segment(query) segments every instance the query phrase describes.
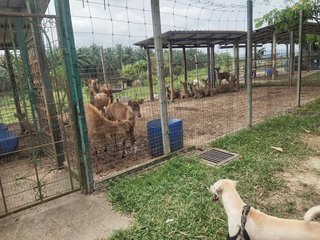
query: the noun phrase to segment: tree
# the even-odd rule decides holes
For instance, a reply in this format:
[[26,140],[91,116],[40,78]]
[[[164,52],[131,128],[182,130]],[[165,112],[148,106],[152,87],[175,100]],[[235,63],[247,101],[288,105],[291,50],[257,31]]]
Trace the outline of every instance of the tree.
[[[256,27],[261,27],[265,22],[270,26],[274,26],[276,32],[279,32],[295,30],[299,24],[299,13],[302,9],[303,13],[303,21],[306,22],[311,20],[316,22],[320,25],[320,0],[299,0],[298,2],[291,5],[282,10],[274,9],[265,15],[261,18],[256,20]],[[305,43],[312,44],[314,48],[319,48],[320,42],[320,36],[313,34],[306,34],[305,39]],[[287,0],[286,2],[287,4],[292,3],[292,0]]]
[[116,44],[114,50],[115,53],[117,58],[119,69],[122,69],[123,62],[124,52],[124,46],[121,44]]
[[128,64],[124,66],[121,70],[121,77],[125,78],[132,82],[133,81],[140,78],[144,78],[141,80],[144,81],[146,80],[144,79],[146,75],[145,76],[147,65],[147,64],[145,60],[140,60],[133,64]]
[[123,50],[123,63],[126,64],[133,64],[135,60],[134,57],[134,51],[133,47],[129,46],[125,46]]
[[[299,11],[302,10],[303,12],[304,21],[313,20],[320,24],[320,0],[300,0],[297,2],[290,6],[289,5],[284,9],[280,10],[274,9],[259,19],[256,20],[256,27],[261,27],[265,22],[270,26],[274,26],[277,32],[292,30],[298,26],[299,22]],[[287,3],[291,3],[293,1],[286,1]]]

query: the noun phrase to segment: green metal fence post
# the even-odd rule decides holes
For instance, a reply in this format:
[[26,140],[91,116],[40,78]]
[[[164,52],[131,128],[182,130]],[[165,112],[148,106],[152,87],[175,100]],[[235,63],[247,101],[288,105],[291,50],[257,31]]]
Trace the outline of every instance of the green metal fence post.
[[75,123],[77,140],[80,140],[77,142],[80,153],[80,164],[83,181],[84,188],[86,193],[90,193],[93,189],[93,179],[91,165],[91,161],[89,155],[88,140],[87,135],[87,131],[84,114],[82,91],[81,87],[80,76],[77,66],[76,61],[76,52],[71,18],[71,14],[70,9],[69,0],[55,0],[55,6],[57,17],[57,21],[58,33],[60,45],[63,51],[64,65],[65,65],[69,88],[73,114]]

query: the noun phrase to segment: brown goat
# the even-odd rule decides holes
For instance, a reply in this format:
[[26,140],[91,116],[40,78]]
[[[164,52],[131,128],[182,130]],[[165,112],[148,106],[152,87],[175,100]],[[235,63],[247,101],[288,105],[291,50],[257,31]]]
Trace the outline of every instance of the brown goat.
[[[175,90],[173,92],[173,99],[176,99],[181,97],[180,92]],[[166,87],[167,93],[167,97],[171,99],[171,91],[169,87]]]
[[103,84],[99,89],[99,93],[105,93],[110,99],[111,104],[113,101],[113,94],[112,94],[113,92],[111,84]]
[[106,146],[107,138],[109,137],[110,138],[114,135],[119,135],[126,136],[130,130],[131,126],[131,124],[126,119],[125,121],[119,120],[115,121],[111,121],[107,119],[101,114],[97,108],[92,105],[87,103],[88,104],[84,104],[84,106],[85,118],[88,132],[88,136],[89,140],[92,145],[98,140],[100,140],[104,141],[105,145],[105,149],[106,151]]
[[95,94],[93,90],[90,90],[90,103],[94,106],[99,110],[103,112],[104,112],[104,107],[108,105],[109,103],[109,98],[107,94],[103,93],[97,93]]
[[193,84],[192,83],[188,83],[190,90],[190,95],[192,98],[195,94],[195,92],[194,89],[195,91]]
[[99,84],[98,79],[93,79],[89,80],[89,88],[91,91],[92,89],[94,93],[98,93],[99,91]]
[[[143,99],[141,99],[137,101],[129,101],[128,103],[128,107],[118,101],[114,103],[109,104],[105,109],[105,115],[107,119],[112,120],[125,120],[129,121],[130,125],[130,130],[128,133],[128,137],[130,137],[132,151],[134,152],[135,151],[134,147],[135,139],[134,135],[135,121],[135,117],[141,117],[140,109],[140,105],[143,104]],[[122,156],[124,156],[125,152],[126,139],[124,137],[123,143]]]
[[187,83],[185,82],[180,81],[180,82],[183,87],[183,91],[181,95],[181,98],[189,98],[190,97],[190,93],[188,89]]

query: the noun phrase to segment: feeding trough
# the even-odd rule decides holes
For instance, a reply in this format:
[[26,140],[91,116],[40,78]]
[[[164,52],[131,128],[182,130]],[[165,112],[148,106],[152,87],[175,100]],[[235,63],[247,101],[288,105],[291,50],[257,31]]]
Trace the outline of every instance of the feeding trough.
[[15,133],[10,131],[7,130],[9,129],[1,128],[0,129],[0,154],[3,154],[11,152],[16,150],[19,144],[18,139]]
[[[147,124],[147,136],[149,148],[150,152],[153,157],[157,157],[163,155],[162,131],[161,124],[161,119],[154,119],[156,120],[149,121]],[[171,152],[178,150],[182,148],[183,148],[183,125],[182,120],[173,118],[169,118],[171,119],[168,119],[169,130],[170,146]]]

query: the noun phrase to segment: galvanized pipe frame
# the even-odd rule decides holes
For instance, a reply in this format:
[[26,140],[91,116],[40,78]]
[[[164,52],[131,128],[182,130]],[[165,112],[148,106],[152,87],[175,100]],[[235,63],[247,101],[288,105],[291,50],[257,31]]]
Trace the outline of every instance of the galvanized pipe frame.
[[55,0],[55,7],[58,20],[58,30],[59,42],[63,49],[63,58],[68,80],[67,82],[69,87],[72,107],[71,108],[73,120],[75,123],[75,131],[77,143],[77,149],[80,160],[80,166],[82,178],[81,184],[82,184],[86,193],[89,193],[93,191],[93,181],[91,161],[89,154],[88,140],[87,133],[87,128],[84,115],[83,100],[79,71],[76,64],[76,52],[70,10],[69,0]]

